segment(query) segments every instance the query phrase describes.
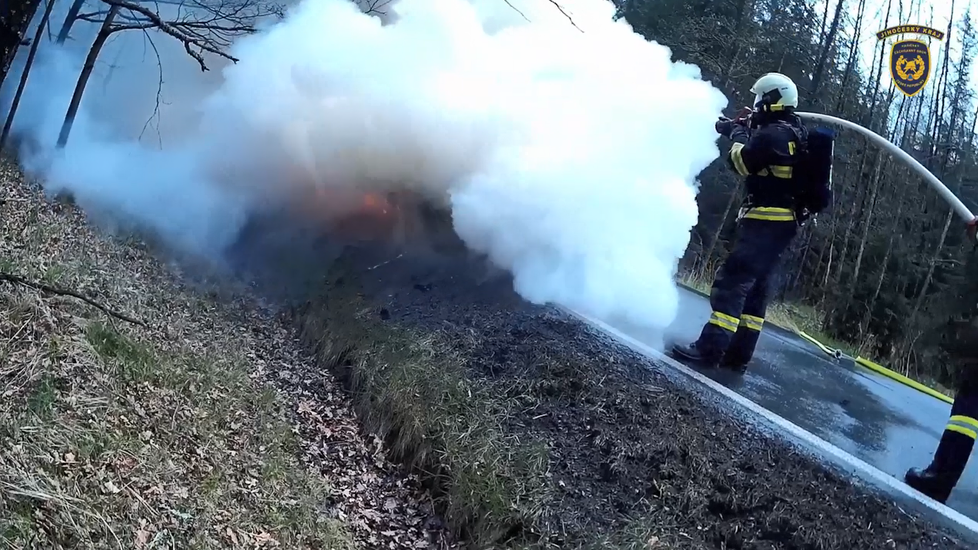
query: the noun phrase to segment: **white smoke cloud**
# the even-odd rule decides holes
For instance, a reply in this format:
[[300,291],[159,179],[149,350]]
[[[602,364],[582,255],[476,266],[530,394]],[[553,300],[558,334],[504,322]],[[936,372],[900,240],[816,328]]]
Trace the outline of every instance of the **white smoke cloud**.
[[[207,254],[221,249],[234,238],[248,212],[276,199],[301,196],[316,187],[336,192],[411,189],[451,204],[454,226],[466,243],[515,275],[516,290],[528,300],[561,304],[603,318],[621,318],[641,326],[662,330],[674,319],[679,298],[672,278],[697,220],[696,176],[719,155],[713,124],[728,100],[700,76],[697,67],[670,61],[670,50],[634,34],[625,22],[613,22],[614,5],[604,0],[560,0],[573,22],[547,0],[399,0],[394,21],[383,24],[345,0],[307,0],[291,7],[284,20],[235,43],[232,52],[241,62],[201,75],[173,39],[153,36],[164,65],[158,134],[143,127],[156,107],[158,78],[155,56],[142,34],[132,31],[116,35],[103,52],[65,152],[42,148],[24,157],[27,168],[41,173],[49,189],[69,188],[83,207],[120,214],[153,227],[179,246]],[[45,145],[54,143],[89,40],[83,35],[62,50],[46,45],[35,69],[15,128]]]

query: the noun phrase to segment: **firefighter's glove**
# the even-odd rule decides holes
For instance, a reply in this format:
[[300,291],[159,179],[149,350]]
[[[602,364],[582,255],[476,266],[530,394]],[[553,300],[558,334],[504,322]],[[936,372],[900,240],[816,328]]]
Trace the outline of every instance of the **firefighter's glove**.
[[717,133],[725,137],[729,137],[733,129],[735,122],[729,118],[721,116],[715,124],[715,128]]

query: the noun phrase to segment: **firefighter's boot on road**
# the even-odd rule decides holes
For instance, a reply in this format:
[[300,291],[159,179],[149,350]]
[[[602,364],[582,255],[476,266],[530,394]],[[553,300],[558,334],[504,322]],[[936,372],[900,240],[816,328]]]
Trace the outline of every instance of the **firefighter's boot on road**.
[[672,350],[674,356],[684,362],[691,362],[709,368],[716,368],[720,362],[720,358],[717,354],[707,352],[698,345],[698,342],[694,342],[688,345],[674,345]]
[[909,486],[923,494],[941,503],[946,503],[953,488],[957,483],[959,476],[952,472],[940,472],[929,467],[924,469],[912,468],[905,474],[905,481]]
[[720,367],[742,374],[747,371],[750,358],[739,357],[731,354],[729,350],[725,355],[720,363]]
[[962,475],[968,462],[978,434],[978,420],[975,413],[978,408],[978,395],[972,391],[958,392],[952,407],[951,414],[931,463],[927,468],[920,470],[915,468],[908,471],[904,479],[908,485],[939,502],[945,503]]

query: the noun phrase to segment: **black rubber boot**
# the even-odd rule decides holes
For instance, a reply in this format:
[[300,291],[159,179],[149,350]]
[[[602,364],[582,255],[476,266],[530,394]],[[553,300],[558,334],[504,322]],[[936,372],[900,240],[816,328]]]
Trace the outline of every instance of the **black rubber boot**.
[[746,372],[748,368],[749,359],[727,355],[725,355],[721,361],[720,366],[726,369],[742,374]]
[[932,465],[925,469],[912,468],[905,474],[905,481],[909,486],[923,494],[941,503],[945,503],[949,497],[951,492],[956,484],[960,475],[953,472],[939,472],[932,469]]
[[931,463],[928,467],[922,470],[914,468],[908,471],[905,476],[905,482],[914,489],[942,503],[946,502],[965,469],[975,442],[972,436],[974,418],[959,413],[971,413],[974,403],[971,395],[961,395],[955,399],[947,427],[944,431]]
[[720,358],[714,353],[706,353],[697,347],[697,342],[687,345],[674,345],[672,349],[674,356],[683,361],[696,363],[701,366],[712,368],[719,366]]

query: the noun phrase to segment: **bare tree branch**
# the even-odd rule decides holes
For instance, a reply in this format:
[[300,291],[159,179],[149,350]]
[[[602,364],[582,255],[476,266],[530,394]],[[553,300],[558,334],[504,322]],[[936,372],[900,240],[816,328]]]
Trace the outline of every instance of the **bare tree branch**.
[[386,15],[384,8],[390,4],[393,0],[371,0],[358,2],[361,6],[361,10],[364,14],[369,15],[377,14],[382,15]]
[[584,31],[578,27],[571,17],[556,0],[549,0],[568,20],[573,26],[583,33]]
[[161,136],[159,130],[159,122],[161,98],[162,94],[163,78],[162,61],[157,47],[150,34],[144,29],[145,37],[148,41],[156,56],[158,67],[158,73],[159,77],[154,110],[144,125],[138,139],[141,139],[147,128],[155,117],[157,121],[156,127],[159,146],[162,148]]
[[520,10],[513,5],[510,1],[511,0],[504,0],[507,5],[512,9],[518,13],[522,18],[528,22],[530,22],[530,19]]
[[[568,20],[576,29],[583,33],[584,31],[577,26],[573,19],[563,8],[558,2],[557,0],[549,0],[549,2],[555,6]],[[531,20],[520,10],[512,4],[510,0],[504,0],[505,4],[518,13],[522,18],[528,22]]]
[[221,22],[230,21],[232,16],[241,12],[243,4],[226,14],[198,4],[200,8],[211,13],[214,17],[205,21],[194,20],[184,21],[164,21],[160,15],[147,7],[128,0],[101,0],[106,4],[129,10],[135,20],[139,21],[135,14],[145,18],[145,22],[114,26],[112,32],[134,29],[145,29],[156,28],[183,43],[186,52],[197,61],[203,71],[209,70],[203,56],[204,51],[236,63],[238,59],[228,54],[216,45],[212,39],[199,32],[205,30],[209,33],[213,33],[224,42],[230,43],[225,34],[254,32],[254,26],[237,23],[227,26],[221,24]]
[[31,281],[20,276],[8,273],[0,272],[0,281],[5,281],[13,284],[17,284],[52,294],[72,297],[80,300],[100,310],[110,316],[136,325],[148,328],[148,325],[144,322],[133,318],[108,307],[89,297],[85,296],[80,293],[69,289],[59,288],[42,283]]

